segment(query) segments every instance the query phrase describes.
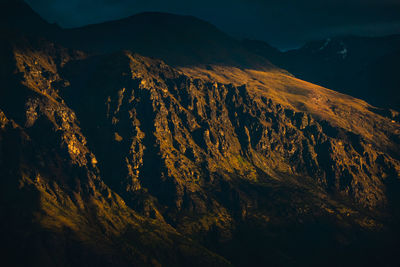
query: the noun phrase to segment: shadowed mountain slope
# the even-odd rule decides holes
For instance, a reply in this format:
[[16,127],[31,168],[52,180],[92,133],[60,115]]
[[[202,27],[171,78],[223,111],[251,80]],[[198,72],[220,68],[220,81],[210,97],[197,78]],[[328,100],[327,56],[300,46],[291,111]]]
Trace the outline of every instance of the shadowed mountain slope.
[[96,52],[113,52],[125,49],[131,50],[146,56],[159,58],[173,65],[183,65],[218,64],[267,69],[276,68],[268,60],[250,52],[242,46],[240,42],[220,31],[215,26],[194,17],[160,13],[141,13],[125,19],[82,27],[65,31],[60,38],[65,45]]
[[217,29],[214,25],[194,17],[152,12],[138,14],[124,19],[92,25],[74,29],[64,29],[48,23],[37,14],[22,0],[3,0],[1,4],[1,30],[4,34],[11,35],[19,32],[25,35],[38,36],[57,41],[66,47],[83,50],[97,54],[114,52],[126,49],[134,51],[143,55],[161,59],[172,65],[196,65],[215,64],[230,65],[238,67],[248,67],[260,69],[277,69],[268,60],[245,49],[240,42]]
[[0,0],[0,31],[3,35],[4,32],[13,33],[21,32],[26,35],[33,35],[45,33],[46,34],[53,34],[60,29],[57,25],[53,25],[48,23],[32,10],[33,9],[22,0]]

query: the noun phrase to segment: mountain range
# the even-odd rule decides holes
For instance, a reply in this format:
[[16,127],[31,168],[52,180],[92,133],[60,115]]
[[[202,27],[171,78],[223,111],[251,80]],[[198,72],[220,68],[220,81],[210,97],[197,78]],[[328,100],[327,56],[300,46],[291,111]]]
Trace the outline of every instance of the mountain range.
[[292,73],[297,77],[323,86],[331,89],[363,99],[372,104],[379,107],[400,110],[400,93],[399,95],[400,81],[396,72],[400,58],[400,35],[392,35],[381,37],[369,37],[347,36],[337,37],[308,43],[300,48],[283,52],[273,48],[261,41],[247,40],[243,41],[244,46],[251,51],[263,56],[279,66],[287,70]]
[[[64,29],[46,22],[21,0],[1,2],[0,55],[0,213],[1,255],[5,266],[319,266],[396,266],[399,247],[400,141],[399,113],[393,107],[374,106],[360,99],[302,80],[302,75],[312,75],[312,71],[288,61],[299,62],[322,44],[309,45],[299,50],[282,53],[262,42],[235,40],[208,23],[193,17],[159,13],[142,13],[125,19],[74,29]],[[334,54],[338,41],[332,40],[318,54],[338,56],[327,61],[335,63],[333,70],[345,65],[340,60],[351,58],[352,48],[345,54]],[[323,84],[319,55],[306,66],[316,69],[315,80],[309,76],[311,82]],[[367,64],[377,60],[386,67],[393,58],[382,52]],[[350,64],[345,67],[357,72]]]

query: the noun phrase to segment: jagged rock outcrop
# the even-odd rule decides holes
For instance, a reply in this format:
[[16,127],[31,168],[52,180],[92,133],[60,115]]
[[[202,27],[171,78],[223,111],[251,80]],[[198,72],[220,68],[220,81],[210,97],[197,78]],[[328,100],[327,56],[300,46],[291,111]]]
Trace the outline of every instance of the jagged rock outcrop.
[[[38,46],[14,47],[12,51],[15,69],[19,74],[8,85],[18,91],[14,96],[3,91],[5,97],[2,103],[2,170],[15,173],[3,176],[21,186],[12,188],[11,192],[28,188],[37,195],[36,218],[38,226],[65,234],[66,229],[76,234],[79,242],[92,242],[98,230],[104,234],[99,240],[111,240],[102,245],[109,255],[118,252],[108,251],[118,241],[125,248],[134,246],[134,252],[125,253],[120,263],[134,259],[147,264],[184,261],[159,254],[154,259],[146,258],[150,247],[135,247],[133,237],[121,239],[117,236],[130,236],[126,231],[140,231],[144,227],[150,231],[167,231],[163,237],[152,236],[151,243],[156,245],[160,251],[168,251],[169,247],[159,239],[172,235],[176,240],[185,240],[180,234],[186,235],[237,264],[245,264],[235,257],[240,232],[250,236],[245,242],[256,238],[249,228],[259,229],[261,235],[270,236],[270,227],[292,227],[296,225],[321,224],[333,229],[338,227],[347,233],[345,239],[353,234],[342,229],[349,227],[355,231],[386,231],[381,211],[390,210],[394,205],[387,193],[387,184],[397,184],[399,165],[395,146],[390,154],[360,135],[334,125],[330,122],[279,103],[248,85],[237,86],[193,78],[157,60],[145,58],[127,51],[107,56],[88,56],[83,53],[69,51],[55,45],[39,42]],[[303,257],[278,246],[272,250],[289,255],[286,259],[270,256],[266,258],[278,264],[287,264]],[[204,258],[216,263],[223,261],[201,247],[190,250],[182,250],[183,255],[210,255]],[[284,233],[263,243],[259,240],[248,247],[253,251],[255,244],[265,247],[283,238],[291,240]],[[23,141],[14,144],[6,139],[10,127],[19,132]],[[10,145],[18,149],[17,157],[8,162]],[[90,250],[101,251],[97,246],[91,243]],[[256,253],[255,262],[266,256]]]
[[[22,75],[10,76],[8,81],[2,77],[2,83],[8,91],[2,90],[2,106],[6,112],[0,111],[0,172],[2,189],[0,211],[2,215],[1,230],[4,241],[4,260],[14,265],[57,265],[61,266],[76,265],[103,266],[116,265],[120,266],[170,264],[185,265],[195,257],[199,263],[210,265],[229,265],[227,261],[187,239],[166,223],[141,216],[126,205],[124,200],[114,192],[102,181],[96,158],[87,145],[87,139],[82,133],[79,123],[74,111],[69,108],[54,89],[53,82],[63,82],[56,69],[61,66],[51,54],[54,45],[46,44],[42,50],[21,50],[14,48],[13,52],[15,72]],[[65,54],[61,54],[61,59],[68,61]]]
[[[97,63],[91,80],[77,86],[63,89],[68,92],[66,98],[82,116],[86,116],[92,134],[98,136],[99,131],[105,136],[94,147],[114,139],[109,148],[114,147],[114,143],[127,147],[118,162],[126,162],[131,178],[126,188],[141,188],[141,169],[144,168],[146,153],[152,153],[151,160],[158,158],[156,164],[152,168],[153,176],[161,177],[160,184],[164,179],[174,181],[176,195],[173,201],[179,211],[181,205],[184,190],[197,191],[202,187],[205,177],[218,172],[234,173],[250,180],[258,180],[257,169],[274,178],[282,175],[310,177],[325,190],[338,192],[351,198],[362,206],[371,208],[382,207],[387,204],[385,193],[385,176],[397,177],[399,164],[395,153],[391,156],[366,140],[361,136],[345,129],[333,127],[329,121],[314,119],[312,115],[287,108],[265,97],[250,94],[251,88],[214,83],[190,78],[160,62],[132,55],[128,52],[102,59],[104,63]],[[86,90],[76,104],[75,92]],[[116,68],[116,62],[126,64]],[[82,80],[79,76],[74,78],[72,73],[71,79]],[[81,105],[81,101],[91,105]],[[99,125],[100,129],[95,129],[94,125]]]

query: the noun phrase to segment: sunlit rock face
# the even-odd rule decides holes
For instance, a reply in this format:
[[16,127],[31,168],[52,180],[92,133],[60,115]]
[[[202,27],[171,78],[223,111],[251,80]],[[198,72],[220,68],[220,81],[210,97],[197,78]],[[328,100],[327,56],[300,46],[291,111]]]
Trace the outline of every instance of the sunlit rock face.
[[390,261],[394,254],[397,221],[400,163],[400,128],[398,122],[365,102],[295,78],[285,71],[271,65],[268,69],[225,64],[177,65],[173,68],[160,60],[147,58],[128,50],[111,53],[93,54],[63,47],[55,42],[40,38],[13,36],[1,42],[1,60],[6,63],[0,68],[0,191],[1,233],[4,238],[6,259],[17,265],[98,266],[154,266],[295,265],[320,265],[330,259],[328,265],[378,264],[382,260]]

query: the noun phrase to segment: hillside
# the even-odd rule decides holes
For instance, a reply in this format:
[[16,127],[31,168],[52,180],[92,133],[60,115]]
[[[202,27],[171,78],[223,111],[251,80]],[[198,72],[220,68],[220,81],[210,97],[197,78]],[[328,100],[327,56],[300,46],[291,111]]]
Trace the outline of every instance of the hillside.
[[[276,67],[259,69],[226,61],[189,64],[186,51],[180,51],[186,63],[169,65],[162,60],[143,56],[125,47],[116,47],[110,51],[75,49],[79,42],[68,48],[60,44],[60,29],[56,40],[17,34],[3,36],[0,45],[0,84],[0,203],[2,246],[2,259],[12,266],[231,266],[314,266],[364,266],[395,262],[399,246],[398,236],[400,179],[400,123],[393,118],[399,114],[388,114],[364,101],[300,80]],[[115,22],[100,27],[116,29]],[[158,18],[166,16],[168,23],[171,15],[156,14]],[[203,36],[212,36],[212,26]]]
[[268,60],[249,51],[242,46],[240,42],[217,29],[214,25],[191,16],[183,16],[164,13],[154,13],[142,13],[120,20],[102,23],[64,31],[59,38],[66,46],[78,48],[97,53],[112,52],[123,50],[131,50],[146,56],[162,59],[169,64],[173,65],[186,66],[204,64],[219,64],[266,69],[276,68]]
[[399,80],[395,72],[397,68],[400,43],[400,35],[391,35],[393,36],[375,37],[368,37],[348,36],[332,38],[308,43],[299,49],[283,52],[271,49],[269,45],[259,41],[247,41],[243,42],[244,46],[251,51],[267,58],[280,67],[286,69],[297,77],[346,94],[363,99],[372,104],[384,108],[388,108],[400,110],[400,104],[399,91],[400,85]]
[[31,7],[22,0],[0,0],[0,32],[3,36],[4,39],[4,33],[11,34],[22,33],[26,35],[30,35],[33,36],[45,34],[46,35],[54,34],[61,29],[55,24],[50,24],[33,11]]

